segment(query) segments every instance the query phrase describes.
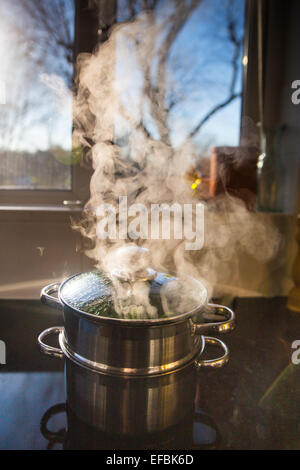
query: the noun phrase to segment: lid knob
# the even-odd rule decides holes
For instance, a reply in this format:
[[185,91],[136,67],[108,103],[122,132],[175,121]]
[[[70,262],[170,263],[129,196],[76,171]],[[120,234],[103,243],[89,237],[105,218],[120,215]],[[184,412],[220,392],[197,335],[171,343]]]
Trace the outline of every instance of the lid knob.
[[149,267],[151,264],[151,256],[150,251],[146,248],[133,245],[126,245],[115,250],[112,255],[111,264],[116,267],[110,270],[110,274],[120,280],[126,281],[149,280],[156,278],[156,272]]

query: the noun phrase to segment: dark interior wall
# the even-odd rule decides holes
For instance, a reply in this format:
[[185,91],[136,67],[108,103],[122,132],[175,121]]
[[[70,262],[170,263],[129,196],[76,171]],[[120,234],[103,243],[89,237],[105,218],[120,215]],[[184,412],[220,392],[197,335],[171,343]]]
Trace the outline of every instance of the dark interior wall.
[[297,105],[292,103],[292,82],[300,79],[300,4],[299,0],[290,0],[284,3],[289,5],[287,17],[286,46],[284,57],[284,61],[282,87],[280,106],[281,113],[280,118],[281,124],[285,126],[285,133],[281,150],[282,154],[283,171],[286,176],[286,184],[287,188],[286,195],[285,204],[287,212],[300,212],[300,104]]

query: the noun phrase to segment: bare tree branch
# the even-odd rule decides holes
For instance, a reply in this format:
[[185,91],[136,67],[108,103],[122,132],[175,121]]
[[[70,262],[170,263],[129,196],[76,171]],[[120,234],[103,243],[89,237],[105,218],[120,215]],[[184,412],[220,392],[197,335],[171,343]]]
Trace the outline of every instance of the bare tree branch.
[[229,96],[226,100],[212,108],[204,117],[192,131],[190,132],[189,137],[192,138],[197,134],[202,127],[212,116],[232,102],[232,101],[241,96],[241,93],[236,93],[238,94],[233,94]]
[[230,40],[233,45],[232,68],[232,77],[231,82],[229,88],[229,96],[222,102],[214,106],[200,121],[196,126],[189,134],[189,138],[193,138],[200,130],[203,126],[210,118],[237,98],[241,96],[241,93],[235,93],[236,86],[238,77],[239,66],[238,62],[242,45],[242,38],[238,38],[236,30],[236,23],[233,18],[234,0],[229,0],[229,7],[227,13],[227,25],[228,35]]
[[168,145],[170,145],[170,130],[167,123],[168,114],[169,110],[165,106],[166,83],[167,65],[167,60],[172,46],[181,30],[188,20],[192,13],[202,0],[192,0],[191,2],[183,0],[179,0],[176,4],[175,10],[168,20],[169,30],[158,52],[158,64],[157,83],[152,85],[151,78],[151,69],[152,61],[147,59],[146,62],[146,66],[144,69],[144,94],[149,97],[149,103],[152,117],[153,117],[157,126],[162,141]]

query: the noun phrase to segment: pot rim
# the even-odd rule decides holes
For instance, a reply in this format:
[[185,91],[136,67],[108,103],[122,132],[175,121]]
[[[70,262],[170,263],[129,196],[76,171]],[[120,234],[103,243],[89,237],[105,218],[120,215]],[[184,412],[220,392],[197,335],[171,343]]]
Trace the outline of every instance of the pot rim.
[[186,275],[184,276],[190,279],[198,284],[203,293],[203,301],[196,307],[192,310],[175,316],[164,318],[151,319],[147,318],[143,319],[132,319],[109,317],[97,315],[92,314],[79,309],[69,304],[63,297],[61,291],[65,284],[73,278],[84,273],[80,272],[65,279],[60,285],[58,291],[58,298],[61,303],[62,304],[80,315],[88,318],[92,321],[97,323],[106,322],[104,323],[120,324],[128,326],[143,326],[147,325],[151,327],[159,326],[163,324],[178,323],[184,320],[197,314],[203,307],[206,304],[208,295],[207,290],[203,284],[198,280],[190,276]]
[[128,379],[151,379],[158,378],[180,372],[193,364],[196,368],[197,357],[203,353],[205,346],[205,342],[201,336],[199,336],[199,343],[197,348],[190,353],[188,357],[183,358],[167,365],[155,366],[144,369],[124,368],[109,366],[92,361],[85,358],[73,351],[67,343],[64,332],[63,328],[59,335],[59,343],[63,356],[80,367],[82,367],[90,372],[104,376]]

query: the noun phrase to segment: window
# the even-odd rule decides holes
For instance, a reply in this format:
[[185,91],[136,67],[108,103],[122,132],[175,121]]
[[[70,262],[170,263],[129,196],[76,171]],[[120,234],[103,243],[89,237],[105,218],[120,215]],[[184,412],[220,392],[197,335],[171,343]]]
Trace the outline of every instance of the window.
[[[239,145],[242,95],[242,82],[245,0],[208,0],[184,2],[168,1],[160,1],[144,2],[154,10],[153,20],[145,34],[152,28],[155,37],[151,49],[155,51],[148,61],[150,71],[150,83],[155,95],[156,79],[160,72],[156,67],[165,67],[166,71],[163,85],[164,103],[166,114],[166,125],[172,145],[180,145],[185,139],[190,138],[196,143],[198,157],[209,156],[210,146]],[[138,89],[141,69],[140,64],[134,58],[137,46],[128,43],[123,49],[119,48],[116,57],[117,82],[126,78],[126,83],[135,83]],[[123,0],[118,2],[117,18],[120,22],[142,17],[141,2],[130,2]],[[154,121],[150,122],[149,115],[145,120],[148,124],[148,131],[158,138]],[[164,61],[159,64],[162,49],[167,51]],[[131,93],[131,89],[125,87],[125,92]]]
[[[173,145],[179,145],[186,138],[192,139],[196,145],[198,162],[209,158],[210,146],[239,145],[242,84],[242,47],[244,31],[244,0],[206,0],[199,1],[149,0],[145,2],[124,0],[100,0],[96,1],[80,0],[17,0],[13,2],[5,0],[0,9],[0,48],[2,57],[0,73],[0,155],[1,159],[0,186],[0,202],[8,204],[61,204],[65,200],[86,200],[88,196],[90,169],[84,169],[81,150],[77,147],[72,149],[72,105],[71,92],[74,60],[79,52],[92,50],[98,41],[105,40],[108,27],[115,22],[124,22],[140,16],[143,11],[154,12],[155,22],[158,27],[167,18],[166,25],[153,43],[156,53],[171,27],[176,32],[168,52],[164,96],[167,113],[166,121],[169,138]],[[149,116],[149,110],[146,105],[144,111],[147,131],[157,137],[156,125]],[[117,82],[123,73],[124,58],[116,52],[116,74]],[[116,137],[126,142],[121,121],[116,117]],[[127,81],[136,79],[137,68],[127,69]],[[154,74],[158,59],[154,55],[150,74]]]
[[73,63],[80,43],[76,43],[75,20],[77,13],[74,0],[17,0],[13,2],[7,0],[1,3],[0,14],[0,87],[1,91],[0,118],[0,202],[10,204],[62,204],[64,200],[85,200],[88,196],[87,173],[82,164],[82,153],[79,147],[72,149],[72,97]]

